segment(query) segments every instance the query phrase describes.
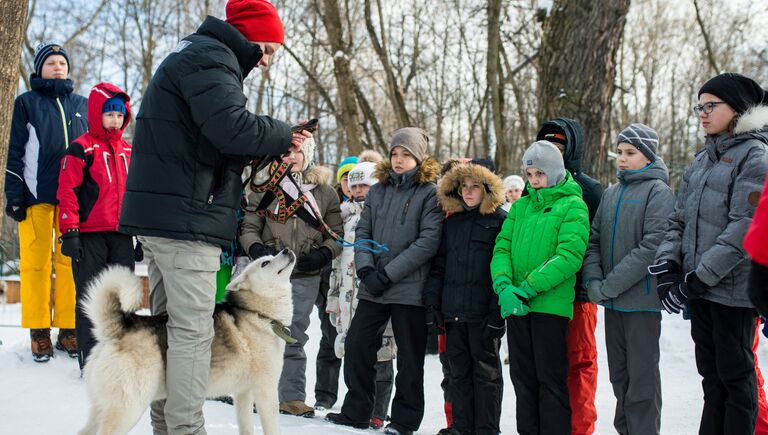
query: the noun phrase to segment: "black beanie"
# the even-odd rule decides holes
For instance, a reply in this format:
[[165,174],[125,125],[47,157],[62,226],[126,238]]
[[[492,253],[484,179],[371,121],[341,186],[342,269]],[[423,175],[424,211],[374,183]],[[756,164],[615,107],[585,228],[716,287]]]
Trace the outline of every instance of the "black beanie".
[[738,73],[723,73],[707,81],[701,88],[698,93],[699,98],[703,92],[712,94],[720,98],[725,102],[740,115],[744,113],[752,107],[767,102],[768,98],[765,91],[753,80]]
[[37,46],[34,61],[34,69],[36,74],[41,77],[42,68],[45,61],[50,55],[60,55],[64,57],[67,63],[69,69],[71,69],[70,60],[67,52],[61,45],[54,42],[43,42]]

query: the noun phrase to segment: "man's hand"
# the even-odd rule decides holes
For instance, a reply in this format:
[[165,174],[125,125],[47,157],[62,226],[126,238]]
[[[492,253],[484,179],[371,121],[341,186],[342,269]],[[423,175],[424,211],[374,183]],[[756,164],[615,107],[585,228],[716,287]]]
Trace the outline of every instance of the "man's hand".
[[[314,136],[310,131],[304,130],[292,133],[292,144],[290,148],[289,147],[289,152],[293,153],[297,153],[301,151],[301,148],[305,140]],[[307,118],[298,122],[299,126],[300,125],[308,122]]]

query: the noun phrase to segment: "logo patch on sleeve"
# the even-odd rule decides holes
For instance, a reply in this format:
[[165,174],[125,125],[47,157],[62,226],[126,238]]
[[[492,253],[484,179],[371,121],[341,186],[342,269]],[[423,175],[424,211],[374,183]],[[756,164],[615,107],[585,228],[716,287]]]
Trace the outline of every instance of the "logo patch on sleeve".
[[751,206],[756,207],[757,207],[760,201],[761,193],[762,192],[753,191],[748,194],[748,202]]

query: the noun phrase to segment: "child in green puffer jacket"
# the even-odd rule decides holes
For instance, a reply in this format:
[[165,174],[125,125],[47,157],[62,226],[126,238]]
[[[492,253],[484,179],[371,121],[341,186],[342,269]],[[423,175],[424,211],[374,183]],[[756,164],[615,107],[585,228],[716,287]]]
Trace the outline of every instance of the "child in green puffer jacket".
[[[507,319],[507,337],[510,354],[510,373],[517,399],[517,430],[522,433],[568,434],[571,430],[571,414],[567,384],[568,364],[566,341],[568,323],[572,315],[576,274],[581,267],[589,235],[589,222],[587,206],[582,199],[582,191],[569,172],[565,170],[562,155],[554,145],[547,141],[536,141],[523,155],[523,165],[528,181],[528,194],[513,204],[496,240],[491,265],[494,291],[499,295],[500,314]],[[546,407],[548,411],[546,418],[538,412]]]

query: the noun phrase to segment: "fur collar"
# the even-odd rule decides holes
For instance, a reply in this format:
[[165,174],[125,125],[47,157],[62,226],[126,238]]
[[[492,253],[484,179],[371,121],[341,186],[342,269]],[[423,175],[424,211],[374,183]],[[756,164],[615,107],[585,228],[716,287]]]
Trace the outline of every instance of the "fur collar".
[[737,135],[757,130],[761,130],[767,126],[768,126],[768,106],[764,105],[759,105],[751,108],[741,116],[740,116],[734,129],[734,135]]
[[[440,165],[435,159],[430,156],[426,156],[422,161],[414,177],[415,183],[421,185],[437,182],[440,171]],[[383,185],[391,184],[391,178],[390,173],[392,170],[391,161],[388,159],[385,160],[377,164],[374,175],[379,181]]]
[[485,186],[486,193],[482,202],[481,202],[479,210],[482,215],[488,215],[493,214],[496,210],[504,201],[504,195],[505,191],[502,180],[496,175],[486,168],[475,164],[459,164],[449,171],[440,181],[437,192],[437,198],[443,210],[447,213],[459,213],[464,211],[463,202],[459,193],[458,189],[465,178],[470,178],[480,182]]
[[313,184],[317,185],[324,184],[331,185],[333,174],[331,170],[323,166],[318,165],[309,167],[303,174],[303,179],[304,183],[309,184]]

